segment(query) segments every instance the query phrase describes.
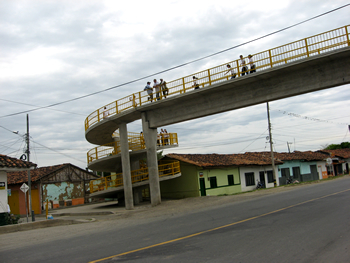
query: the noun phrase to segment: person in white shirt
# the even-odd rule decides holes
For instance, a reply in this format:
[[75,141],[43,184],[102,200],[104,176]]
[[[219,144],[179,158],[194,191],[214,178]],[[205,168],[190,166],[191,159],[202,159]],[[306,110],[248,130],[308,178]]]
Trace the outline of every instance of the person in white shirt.
[[105,105],[103,113],[103,119],[107,118],[109,116],[109,112],[106,107]]
[[194,75],[193,78],[193,84],[192,88],[193,86],[195,90],[198,89],[199,89],[199,84],[197,83],[198,79],[198,77],[197,79]]
[[163,94],[163,95],[166,99],[166,95],[168,95],[168,89],[166,85],[166,81],[165,81],[162,79],[160,79],[160,84],[161,90]]
[[241,76],[244,76],[246,73],[248,76],[248,71],[245,60],[241,54],[240,57],[241,64],[240,64],[242,67],[242,72]]
[[157,100],[160,100],[160,83],[156,81],[158,80],[154,79],[153,88],[155,89],[156,95]]
[[253,62],[252,55],[248,55],[249,62],[250,66],[250,74],[256,72],[255,67],[254,60]]
[[236,77],[236,73],[235,73],[233,68],[231,68],[231,67],[228,63],[227,65],[228,71],[223,75],[225,75],[230,72],[231,72],[231,79],[234,79]]
[[150,86],[151,82],[147,82],[147,84],[144,89],[144,91],[147,91],[148,97],[149,95],[148,100],[150,100],[152,103],[153,99],[153,88]]

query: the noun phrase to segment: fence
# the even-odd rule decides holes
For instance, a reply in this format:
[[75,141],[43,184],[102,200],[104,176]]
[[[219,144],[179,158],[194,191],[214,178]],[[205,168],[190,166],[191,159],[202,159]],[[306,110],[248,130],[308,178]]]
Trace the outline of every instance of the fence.
[[[106,190],[110,188],[114,188],[116,187],[123,186],[123,176],[122,172],[117,174],[90,181],[90,193]],[[173,162],[168,162],[158,165],[159,177],[168,176],[172,176],[180,173],[180,161],[175,161]],[[148,168],[144,168],[140,169],[131,171],[132,184],[139,182],[146,181],[144,180],[149,180]]]

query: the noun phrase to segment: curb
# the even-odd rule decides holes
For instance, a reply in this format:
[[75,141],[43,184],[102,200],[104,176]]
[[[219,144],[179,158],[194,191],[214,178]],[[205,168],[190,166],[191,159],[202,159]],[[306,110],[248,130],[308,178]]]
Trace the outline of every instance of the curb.
[[34,222],[24,223],[11,225],[1,226],[0,229],[0,235],[3,234],[29,230],[43,228],[56,226],[69,225],[82,223],[87,222],[92,222],[90,221],[71,220],[59,219],[51,219],[53,220],[49,220]]

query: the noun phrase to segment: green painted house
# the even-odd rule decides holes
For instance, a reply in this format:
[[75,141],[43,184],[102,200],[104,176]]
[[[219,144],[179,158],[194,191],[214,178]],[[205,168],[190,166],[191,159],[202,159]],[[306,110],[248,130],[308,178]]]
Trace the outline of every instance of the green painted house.
[[[169,154],[164,157],[165,160],[176,160],[180,161],[181,172],[181,176],[171,180],[160,182],[161,194],[163,198],[181,198],[203,196],[213,196],[231,194],[247,191],[244,174],[240,174],[240,169],[250,170],[255,174],[254,183],[256,178],[259,178],[259,171],[269,170],[271,166],[271,159],[254,156],[250,154]],[[241,184],[242,180],[244,183],[243,188]],[[263,168],[268,167],[268,169]]]

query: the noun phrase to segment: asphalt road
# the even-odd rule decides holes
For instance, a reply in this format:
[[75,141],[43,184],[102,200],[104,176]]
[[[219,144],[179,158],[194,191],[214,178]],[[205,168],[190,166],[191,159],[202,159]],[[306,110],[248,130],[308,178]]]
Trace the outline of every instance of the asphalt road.
[[224,202],[202,209],[193,208],[193,212],[159,214],[155,216],[125,217],[85,224],[55,227],[0,235],[0,262],[7,262],[182,262],[328,262],[350,262],[350,177],[305,186],[263,196],[258,195],[247,200],[228,202],[223,197]]

